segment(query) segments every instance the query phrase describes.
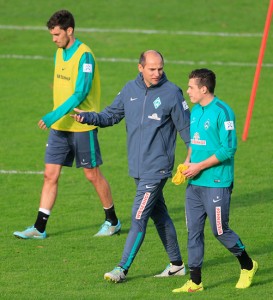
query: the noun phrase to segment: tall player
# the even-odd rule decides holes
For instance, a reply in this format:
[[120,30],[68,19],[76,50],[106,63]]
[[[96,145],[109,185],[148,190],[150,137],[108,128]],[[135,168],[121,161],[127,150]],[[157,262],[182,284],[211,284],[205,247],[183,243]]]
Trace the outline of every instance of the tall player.
[[105,212],[105,221],[96,236],[110,236],[120,231],[121,225],[116,215],[109,184],[101,172],[99,167],[102,162],[98,139],[98,131],[96,126],[91,126],[80,124],[69,117],[69,113],[76,107],[89,111],[99,111],[100,105],[100,79],[98,66],[93,53],[88,46],[75,38],[74,33],[75,24],[73,15],[69,11],[61,10],[53,14],[47,23],[47,26],[54,42],[58,48],[55,57],[55,63],[53,97],[54,106],[52,111],[42,117],[38,124],[41,129],[47,129],[51,127],[45,154],[45,161],[44,182],[41,195],[38,215],[34,225],[21,232],[13,232],[16,237],[24,239],[43,239],[47,236],[45,231],[48,219],[57,198],[58,180],[63,166],[71,167],[75,158],[77,167],[83,169],[86,178],[94,187],[99,197]]

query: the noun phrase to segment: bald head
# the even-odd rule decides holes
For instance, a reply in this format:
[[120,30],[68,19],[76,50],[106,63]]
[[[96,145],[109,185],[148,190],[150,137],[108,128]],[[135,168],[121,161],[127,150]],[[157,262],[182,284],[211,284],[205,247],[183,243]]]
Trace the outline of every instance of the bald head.
[[152,85],[156,85],[159,81],[161,78],[163,74],[164,61],[163,57],[160,52],[153,50],[148,50],[142,53],[141,53],[138,66],[139,72],[141,72],[143,76],[144,81],[147,86],[148,87]]
[[156,58],[156,57],[161,59],[164,66],[164,59],[161,53],[155,50],[148,50],[146,51],[141,53],[139,60],[139,64],[140,64],[144,67],[146,63],[147,58],[148,59],[151,59]]

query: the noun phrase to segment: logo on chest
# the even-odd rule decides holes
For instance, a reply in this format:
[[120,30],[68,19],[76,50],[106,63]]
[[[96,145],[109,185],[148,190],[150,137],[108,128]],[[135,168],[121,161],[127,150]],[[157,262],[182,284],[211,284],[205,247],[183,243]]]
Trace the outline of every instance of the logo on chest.
[[159,97],[157,97],[153,102],[153,104],[156,110],[161,104],[161,102]]
[[148,118],[151,119],[159,121],[162,119],[156,114],[158,113],[153,113],[152,115],[148,115]]
[[207,130],[209,129],[210,125],[210,120],[208,119],[209,120],[205,121],[204,125],[204,129]]
[[191,140],[191,144],[200,145],[205,146],[206,144],[206,140],[201,140],[200,138],[200,134],[197,132],[196,132]]

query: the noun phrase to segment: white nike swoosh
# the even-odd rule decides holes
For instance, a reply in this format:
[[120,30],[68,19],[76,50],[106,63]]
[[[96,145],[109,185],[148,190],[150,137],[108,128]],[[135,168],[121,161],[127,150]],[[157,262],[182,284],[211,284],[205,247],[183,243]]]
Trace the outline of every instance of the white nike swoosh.
[[146,188],[149,189],[156,187],[154,186],[146,185]]
[[213,199],[214,204],[215,203],[221,201],[223,199]]
[[134,101],[138,99],[139,98],[132,98],[131,96],[130,101]]
[[178,271],[173,272],[169,271],[168,274],[170,276],[174,275],[183,269],[185,267],[181,267],[183,268],[176,270]]

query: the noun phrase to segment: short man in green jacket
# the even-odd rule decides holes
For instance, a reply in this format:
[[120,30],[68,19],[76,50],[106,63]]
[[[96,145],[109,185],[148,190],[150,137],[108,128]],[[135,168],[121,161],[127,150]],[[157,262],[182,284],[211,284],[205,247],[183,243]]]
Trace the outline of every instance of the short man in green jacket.
[[189,76],[189,82],[187,92],[192,103],[195,104],[191,112],[191,116],[190,135],[191,139],[187,161],[188,169],[182,173],[190,180],[186,192],[186,215],[188,231],[188,264],[190,272],[190,279],[180,288],[173,290],[173,292],[195,292],[203,290],[201,275],[204,253],[204,229],[206,217],[208,217],[210,222],[211,228],[214,235],[233,255],[237,257],[241,267],[241,274],[239,280],[236,285],[236,288],[241,289],[247,288],[251,285],[254,275],[258,268],[257,262],[251,259],[245,250],[245,247],[238,235],[229,227],[229,216],[230,200],[233,186],[234,176],[234,157],[237,146],[237,142],[235,126],[235,117],[231,108],[224,102],[218,99],[214,94],[214,90],[216,83],[216,77],[214,73],[207,69],[198,69],[191,72]]

